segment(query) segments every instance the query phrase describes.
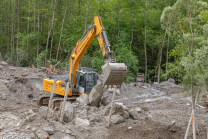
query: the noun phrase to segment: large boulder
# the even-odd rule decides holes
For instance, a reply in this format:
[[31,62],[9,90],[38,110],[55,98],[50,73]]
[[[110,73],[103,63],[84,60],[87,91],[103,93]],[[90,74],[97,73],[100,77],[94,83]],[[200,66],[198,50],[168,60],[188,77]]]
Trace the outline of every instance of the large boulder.
[[99,106],[99,104],[101,100],[103,93],[103,84],[101,83],[97,85],[93,87],[93,88],[90,93],[89,97],[89,101],[91,106],[97,106],[95,107]]
[[[63,118],[64,122],[68,123],[68,122],[72,121],[73,117],[74,111],[73,105],[69,102],[66,102],[65,109],[64,110],[64,114]],[[63,103],[62,101],[62,105],[63,107]]]
[[[112,115],[119,115],[126,119],[129,118],[129,114],[128,109],[125,105],[122,104],[124,103],[120,103],[116,102],[117,103],[113,103],[112,111]],[[105,115],[103,116],[109,115],[109,114],[111,107],[111,103],[105,107],[101,112],[101,115]]]
[[83,94],[79,96],[76,100],[80,105],[88,105],[89,103],[89,98],[87,94]]
[[47,111],[48,107],[42,106],[39,108],[39,113],[42,117],[47,118]]

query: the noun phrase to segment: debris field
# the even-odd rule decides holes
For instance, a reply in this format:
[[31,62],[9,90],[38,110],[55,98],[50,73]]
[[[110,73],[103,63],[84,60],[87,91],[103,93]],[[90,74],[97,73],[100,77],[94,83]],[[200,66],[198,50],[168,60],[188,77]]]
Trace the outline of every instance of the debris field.
[[[106,126],[111,106],[111,102],[113,94],[111,89],[103,88],[99,102],[91,100],[90,96],[82,95],[75,101],[66,103],[64,112],[63,123],[59,123],[60,112],[60,108],[50,110],[50,117],[47,117],[48,106],[37,106],[37,99],[39,96],[47,93],[42,90],[42,83],[50,71],[46,68],[38,69],[34,67],[18,67],[10,66],[6,63],[2,61],[0,63],[0,139],[138,139],[136,138],[145,139],[177,139],[184,138],[185,133],[191,113],[191,100],[189,95],[183,91],[183,88],[171,81],[164,81],[159,84],[155,83],[151,85],[146,83],[139,87],[135,86],[135,82],[129,84],[123,83],[121,88],[117,89],[115,98],[112,109],[111,124],[109,128]],[[207,108],[202,106],[204,104],[199,100],[198,104],[203,107],[196,107],[196,127],[197,138],[206,138],[208,125],[207,121],[208,117],[208,112]],[[188,138],[192,138],[192,134],[190,130]]]

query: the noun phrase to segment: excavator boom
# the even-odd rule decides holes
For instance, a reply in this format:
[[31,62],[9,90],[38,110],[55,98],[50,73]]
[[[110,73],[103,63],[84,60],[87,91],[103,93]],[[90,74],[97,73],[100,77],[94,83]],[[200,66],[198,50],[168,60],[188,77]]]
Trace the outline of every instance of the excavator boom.
[[127,73],[127,68],[125,64],[123,63],[116,63],[116,61],[114,58],[113,53],[114,52],[110,51],[110,45],[104,28],[102,25],[101,18],[96,16],[94,19],[93,25],[91,24],[85,32],[81,39],[77,42],[76,46],[72,52],[71,55],[70,59],[69,76],[69,80],[71,81],[71,85],[72,87],[76,85],[76,73],[79,61],[91,43],[95,36],[96,37],[97,37],[100,47],[101,51],[106,63],[102,68],[104,76],[103,84],[109,86],[117,85],[121,85],[125,78]]

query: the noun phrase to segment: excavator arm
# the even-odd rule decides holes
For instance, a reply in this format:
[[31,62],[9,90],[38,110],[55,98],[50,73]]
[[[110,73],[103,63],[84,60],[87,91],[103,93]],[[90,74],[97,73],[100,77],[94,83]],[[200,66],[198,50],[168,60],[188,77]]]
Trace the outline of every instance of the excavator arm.
[[[121,76],[118,78],[123,78],[118,80],[123,80],[118,83],[113,83],[114,85],[118,85],[122,83],[126,75],[127,69],[125,64],[123,63],[115,63],[115,59],[113,57],[113,53],[114,52],[110,51],[110,45],[104,28],[102,25],[101,18],[97,16],[94,18],[93,24],[90,25],[87,29],[82,37],[78,42],[77,40],[76,46],[73,50],[70,57],[69,78],[69,80],[71,84],[71,87],[72,89],[75,84],[76,86],[76,73],[79,62],[82,57],[94,38],[97,37],[100,47],[101,51],[106,63],[111,63],[110,65],[108,64],[107,66],[107,64],[103,67],[108,67],[107,74],[110,74],[106,76],[110,76],[111,75],[109,70],[115,70],[111,72],[113,72],[117,71],[116,76]],[[111,83],[105,85],[112,85],[112,80],[111,78],[110,81]],[[115,73],[114,76],[108,77],[108,79],[112,77],[113,78],[115,78]]]

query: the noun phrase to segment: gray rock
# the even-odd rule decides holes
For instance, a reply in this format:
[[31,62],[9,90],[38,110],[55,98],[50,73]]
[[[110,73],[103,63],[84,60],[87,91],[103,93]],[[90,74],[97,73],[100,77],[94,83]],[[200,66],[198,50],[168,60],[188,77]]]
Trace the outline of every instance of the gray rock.
[[102,98],[101,103],[102,104],[105,106],[107,106],[110,102],[111,104],[112,99],[113,98],[109,96],[105,96],[107,97]]
[[77,117],[74,121],[74,124],[77,126],[82,126],[87,127],[91,124],[90,123],[87,119],[82,119]]
[[[117,102],[113,104],[112,113],[112,115],[116,114],[123,115],[124,114],[124,110],[127,108],[122,106],[125,106],[121,103],[117,103]],[[106,116],[107,114],[108,116],[111,108],[111,103],[105,107],[101,112],[101,115],[105,115]]]
[[5,62],[3,61],[2,61],[1,60],[0,65],[7,66],[9,65]]
[[89,115],[90,114],[94,113],[98,111],[98,108],[96,107],[90,107],[88,111]]
[[65,135],[65,136],[60,139],[74,139],[74,137],[73,136]]
[[135,108],[135,110],[139,113],[143,112],[141,111],[143,110],[139,107]]
[[49,134],[48,133],[44,131],[39,129],[40,130],[35,131],[35,132],[38,137],[38,138],[43,139],[47,136],[49,136]]
[[65,130],[65,134],[71,134],[73,132],[71,130],[67,129]]
[[132,119],[137,120],[139,119],[139,115],[137,111],[135,109],[131,109],[130,111],[129,109],[129,114]]
[[39,108],[39,113],[42,117],[46,118],[47,116],[47,111],[48,107],[42,106]]
[[7,99],[7,96],[3,94],[0,94],[0,99],[5,100]]
[[92,116],[91,114],[89,119],[90,123],[95,122],[100,122],[101,120],[100,115],[96,114],[92,114]]
[[93,88],[90,93],[89,97],[89,101],[91,106],[97,106],[95,107],[99,106],[100,101],[101,103],[101,98],[103,94],[103,84],[101,83],[97,85],[93,87]]
[[118,115],[112,115],[111,118],[111,122],[114,124],[118,124],[124,122],[124,118],[122,116]]
[[29,122],[30,122],[34,121],[37,116],[37,115],[38,114],[34,113],[32,114],[27,117],[26,116],[26,121]]
[[[68,123],[68,122],[72,121],[74,112],[74,110],[73,106],[70,102],[66,102],[64,113],[64,114],[63,118],[64,122]],[[63,107],[63,102],[62,105]]]
[[124,111],[123,117],[124,119],[128,119],[129,117],[129,112],[128,111]]
[[88,116],[88,111],[85,109],[81,110],[77,110],[76,113],[76,117],[83,118],[81,119],[86,119]]
[[31,108],[28,112],[29,114],[33,114],[34,113],[32,109]]
[[79,96],[76,100],[80,105],[88,105],[89,103],[89,98],[87,94],[83,94]]
[[43,127],[43,131],[47,132],[49,135],[55,134],[54,133],[54,129],[51,127]]

